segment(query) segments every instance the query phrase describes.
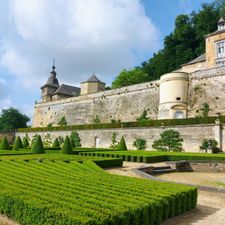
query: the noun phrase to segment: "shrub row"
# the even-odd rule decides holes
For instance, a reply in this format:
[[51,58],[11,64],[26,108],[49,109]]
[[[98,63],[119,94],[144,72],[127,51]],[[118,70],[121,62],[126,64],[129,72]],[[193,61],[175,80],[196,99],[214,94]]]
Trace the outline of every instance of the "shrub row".
[[73,161],[69,163],[44,161],[42,163],[35,161],[26,162],[22,161],[11,161],[5,160],[0,162],[0,179],[5,181],[0,184],[0,213],[3,213],[22,224],[43,225],[70,225],[74,224],[79,225],[149,225],[158,224],[169,218],[182,213],[195,207],[197,198],[197,189],[194,187],[188,187],[183,185],[173,184],[134,178],[111,175],[102,170],[92,162],[89,161],[82,164]]
[[[163,126],[185,125],[200,124],[214,124],[217,117],[197,117],[199,118],[195,118],[175,119],[157,120],[137,121],[131,122],[111,123],[91,124],[78,125],[64,126],[47,127],[27,128],[20,128],[16,131],[19,132],[34,132],[43,131],[48,132],[46,131],[67,130],[83,130],[98,129],[115,128],[119,128],[140,127],[146,127]],[[221,116],[220,118],[222,122],[225,122],[225,116]]]
[[57,161],[65,161],[63,162],[77,161],[81,162],[90,161],[90,160],[94,162],[99,166],[103,168],[115,167],[122,166],[123,162],[123,160],[119,158],[115,159],[116,158],[109,158],[97,157],[99,158],[93,157],[85,157],[77,155],[63,155],[58,153],[54,153],[53,154],[51,149],[51,153],[47,154],[34,154],[30,152],[21,150],[22,151],[0,151],[0,161],[5,160],[19,160],[26,161],[35,160],[42,161],[46,160]]
[[79,154],[82,156],[104,157],[117,158],[121,158],[124,160],[122,161],[140,162],[149,163],[167,161],[177,161],[181,160],[198,161],[224,161],[225,163],[225,154],[214,154],[194,153],[187,153],[167,152],[146,151],[112,151],[104,152],[106,151],[102,152],[80,152]]

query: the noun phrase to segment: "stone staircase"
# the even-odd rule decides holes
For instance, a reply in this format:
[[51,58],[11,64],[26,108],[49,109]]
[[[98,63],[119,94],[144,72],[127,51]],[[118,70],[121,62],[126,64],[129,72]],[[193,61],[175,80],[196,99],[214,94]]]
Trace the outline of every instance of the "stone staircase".
[[170,166],[156,166],[158,167],[153,167],[151,171],[151,174],[154,175],[167,173],[176,172],[176,169],[174,169]]

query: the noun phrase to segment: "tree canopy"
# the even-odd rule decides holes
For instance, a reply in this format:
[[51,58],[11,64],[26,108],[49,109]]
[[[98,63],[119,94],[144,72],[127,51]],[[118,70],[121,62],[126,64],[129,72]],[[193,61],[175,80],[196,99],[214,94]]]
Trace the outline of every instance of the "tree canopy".
[[175,21],[175,27],[172,33],[165,37],[164,42],[164,48],[158,52],[153,55],[150,59],[142,63],[141,65],[130,70],[123,70],[115,79],[112,84],[112,88],[117,88],[134,84],[146,82],[155,80],[159,79],[161,75],[178,69],[181,65],[186,63],[192,60],[205,52],[205,35],[215,31],[217,28],[217,23],[220,17],[223,16],[225,17],[225,0],[216,0],[212,3],[206,3],[202,4],[202,8],[197,12],[194,11],[190,14],[182,14],[178,16]]
[[18,128],[23,128],[27,127],[27,122],[30,120],[28,116],[24,114],[23,114],[18,110],[12,107],[11,107],[7,109],[2,109],[2,111],[0,115],[0,131],[12,131]]

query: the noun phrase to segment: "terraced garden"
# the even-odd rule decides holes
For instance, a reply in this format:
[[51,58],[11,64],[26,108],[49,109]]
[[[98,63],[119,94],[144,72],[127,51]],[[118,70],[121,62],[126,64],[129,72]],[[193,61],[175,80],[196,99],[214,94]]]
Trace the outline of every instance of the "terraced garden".
[[[125,177],[109,174],[95,164],[92,160],[102,160],[102,158],[95,158],[76,156],[65,156],[55,153],[50,154],[36,155],[0,156],[0,213],[7,215],[22,224],[43,225],[85,225],[145,225],[158,224],[167,219],[180,214],[195,207],[197,199],[197,189],[194,187],[189,187],[182,185],[156,182],[142,179]],[[122,161],[119,159],[112,159],[117,160]]]

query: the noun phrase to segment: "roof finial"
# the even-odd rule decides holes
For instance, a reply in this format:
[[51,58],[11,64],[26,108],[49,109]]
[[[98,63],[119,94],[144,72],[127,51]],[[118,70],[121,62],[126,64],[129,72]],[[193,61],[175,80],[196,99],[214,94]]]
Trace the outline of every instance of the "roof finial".
[[55,69],[55,58],[53,56],[53,65],[52,68],[54,72]]

